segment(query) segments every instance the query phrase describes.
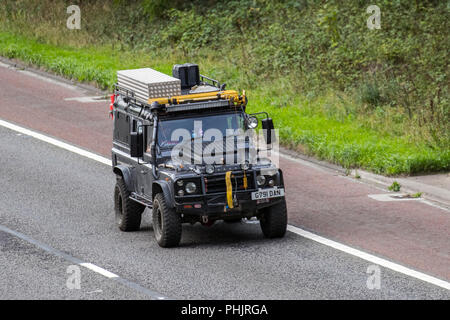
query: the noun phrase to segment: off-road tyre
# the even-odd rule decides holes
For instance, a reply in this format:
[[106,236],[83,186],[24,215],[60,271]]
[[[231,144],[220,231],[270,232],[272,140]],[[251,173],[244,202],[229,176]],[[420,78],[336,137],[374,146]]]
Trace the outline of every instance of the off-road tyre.
[[157,242],[160,246],[165,248],[178,246],[181,239],[182,230],[181,217],[174,209],[169,207],[166,203],[163,193],[159,193],[154,197],[153,204],[153,208],[152,217],[154,233],[155,238]]
[[286,202],[284,198],[282,201],[270,207],[265,208],[260,210],[261,215],[260,218],[260,225],[263,233],[266,238],[280,238],[284,236],[286,232],[287,226],[287,211]]
[[117,176],[117,178],[114,193],[114,201],[115,219],[116,223],[121,231],[137,231],[140,227],[142,214],[146,207],[130,199],[130,192],[128,191],[124,181],[121,176]]

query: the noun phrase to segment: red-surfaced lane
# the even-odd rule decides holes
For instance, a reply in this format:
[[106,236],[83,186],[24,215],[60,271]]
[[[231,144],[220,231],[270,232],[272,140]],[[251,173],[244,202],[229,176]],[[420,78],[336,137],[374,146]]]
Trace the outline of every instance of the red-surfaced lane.
[[[280,162],[285,176],[289,215],[289,223],[306,229],[323,236],[372,253],[446,280],[450,280],[450,212],[416,201],[379,202],[368,197],[369,194],[387,193],[365,184],[345,177],[327,170],[316,169],[282,157]],[[112,122],[108,117],[109,101],[103,102],[82,103],[63,99],[83,96],[87,94],[83,89],[58,85],[0,65],[0,118],[71,143],[109,158],[111,148]]]

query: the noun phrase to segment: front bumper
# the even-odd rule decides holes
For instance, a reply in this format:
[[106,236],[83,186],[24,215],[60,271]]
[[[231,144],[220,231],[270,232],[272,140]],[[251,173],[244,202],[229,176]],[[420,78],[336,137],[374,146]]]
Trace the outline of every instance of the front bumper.
[[[256,216],[257,210],[271,206],[284,200],[284,196],[262,200],[252,200],[251,194],[261,188],[266,189],[271,187],[265,185],[259,187],[256,180],[259,170],[249,170],[245,173],[247,177],[247,188],[245,188],[243,181],[243,171],[237,170],[232,172],[231,175],[233,181],[232,196],[235,201],[233,201],[233,208],[229,208],[227,200],[227,191],[225,187],[225,172],[217,173],[210,175],[203,174],[199,177],[193,177],[198,179],[196,183],[200,182],[199,193],[192,195],[184,194],[183,196],[179,196],[176,189],[174,193],[175,199],[175,207],[178,212],[185,215],[196,216],[206,216],[212,219],[216,219],[228,217],[247,217]],[[270,177],[275,180],[275,185],[279,188],[284,188],[284,183],[281,170],[278,169],[277,173]]]
[[252,190],[239,191],[233,192],[233,196],[236,200],[233,208],[228,208],[226,193],[219,193],[203,195],[182,196],[184,197],[176,196],[175,198],[176,208],[177,212],[189,215],[193,215],[215,217],[250,216],[254,216],[257,210],[271,206],[281,201],[284,201],[284,197],[280,197],[261,200],[251,200],[251,193],[258,190],[256,189],[250,189]]

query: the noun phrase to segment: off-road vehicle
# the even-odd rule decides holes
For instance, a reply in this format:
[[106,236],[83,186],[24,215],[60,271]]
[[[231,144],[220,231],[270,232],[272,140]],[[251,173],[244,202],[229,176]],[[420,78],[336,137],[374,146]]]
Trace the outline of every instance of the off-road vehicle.
[[[219,220],[231,223],[253,218],[259,219],[263,235],[269,238],[284,237],[287,225],[287,213],[282,172],[269,159],[261,157],[261,147],[255,147],[251,138],[240,139],[240,132],[264,130],[264,147],[270,149],[275,139],[272,119],[266,113],[246,114],[247,99],[244,92],[240,94],[233,90],[226,90],[224,84],[199,74],[197,64],[174,65],[173,76],[180,81],[181,95],[145,99],[127,85],[116,84],[112,98],[111,113],[113,120],[112,166],[117,178],[114,194],[114,202],[116,222],[121,231],[134,231],[140,228],[142,214],[146,207],[152,209],[153,230],[157,243],[162,247],[178,246],[181,238],[183,223],[200,223],[208,226]],[[209,150],[215,161],[207,164],[205,150],[213,141],[217,147]],[[217,134],[214,141],[206,136],[210,128]],[[181,139],[176,132],[189,132],[189,138]],[[217,135],[222,135],[223,139],[217,139]],[[200,148],[196,150],[198,140]]]

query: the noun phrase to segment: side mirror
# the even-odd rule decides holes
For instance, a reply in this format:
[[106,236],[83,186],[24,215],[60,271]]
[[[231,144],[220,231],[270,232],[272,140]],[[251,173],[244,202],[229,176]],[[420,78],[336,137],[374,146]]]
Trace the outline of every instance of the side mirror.
[[143,157],[143,133],[134,132],[130,132],[130,156],[133,157],[139,157],[137,158]]
[[262,120],[261,121],[264,137],[266,142],[266,144],[270,144],[274,142],[273,140],[272,142],[272,135],[275,137],[272,133],[273,133],[274,127],[273,121],[271,118],[267,118]]

